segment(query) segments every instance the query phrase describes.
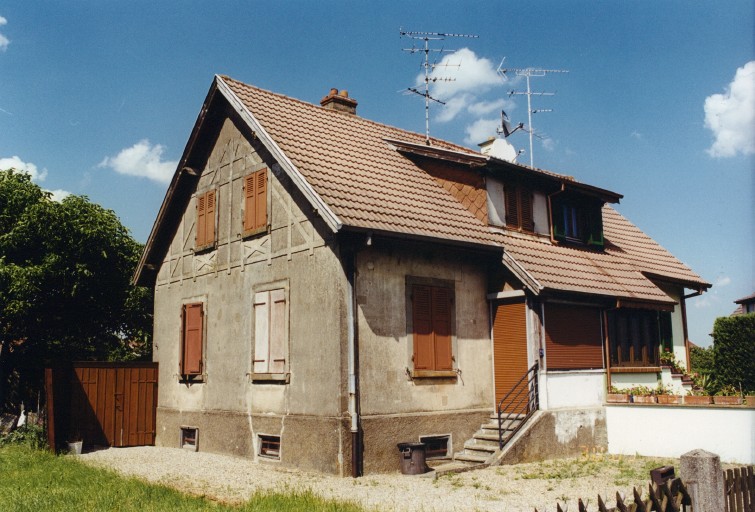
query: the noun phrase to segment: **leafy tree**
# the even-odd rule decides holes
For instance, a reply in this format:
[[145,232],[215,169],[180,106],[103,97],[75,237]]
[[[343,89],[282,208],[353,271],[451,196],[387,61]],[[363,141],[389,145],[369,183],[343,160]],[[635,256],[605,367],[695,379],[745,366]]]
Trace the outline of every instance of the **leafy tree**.
[[691,371],[708,376],[714,372],[713,359],[714,350],[713,346],[703,347],[694,346],[690,348]]
[[41,390],[43,367],[76,360],[95,360],[145,358],[151,357],[151,291],[133,286],[130,281],[142,249],[112,211],[90,202],[86,197],[72,195],[59,202],[53,201],[48,193],[32,182],[29,175],[12,170],[0,171],[0,407],[15,408],[21,400],[33,400]]
[[713,332],[714,342],[714,352],[713,363],[715,379],[719,387],[732,386],[745,392],[755,392],[755,313],[728,317],[721,317],[716,319]]

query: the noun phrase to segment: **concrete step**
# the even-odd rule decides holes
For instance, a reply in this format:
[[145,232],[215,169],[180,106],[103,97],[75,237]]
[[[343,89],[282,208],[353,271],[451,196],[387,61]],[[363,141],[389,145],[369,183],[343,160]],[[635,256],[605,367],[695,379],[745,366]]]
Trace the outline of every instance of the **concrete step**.
[[480,452],[485,452],[491,454],[498,450],[498,442],[484,441],[479,441],[475,439],[465,441],[463,448],[465,452],[475,453]]
[[[499,437],[497,433],[475,433],[472,438],[466,442],[474,442],[481,445],[488,445],[498,447],[499,443]],[[503,440],[505,441],[509,438],[509,433],[503,436]]]
[[484,464],[490,455],[490,454],[485,452],[477,453],[467,453],[466,450],[463,452],[459,452],[454,455],[454,462],[466,462],[474,464]]
[[[526,415],[524,414],[513,414],[509,416],[508,417],[505,413],[501,416],[504,418],[509,417],[509,419],[516,419],[520,420],[524,419]],[[498,417],[497,413],[493,412],[489,417],[490,420],[495,420],[496,422],[498,421]]]
[[[522,422],[522,420],[510,420],[502,423],[501,428],[504,432],[513,430],[517,428]],[[481,426],[481,430],[483,430],[487,432],[491,431],[498,432],[499,428],[498,422],[497,421],[493,422],[487,423]]]

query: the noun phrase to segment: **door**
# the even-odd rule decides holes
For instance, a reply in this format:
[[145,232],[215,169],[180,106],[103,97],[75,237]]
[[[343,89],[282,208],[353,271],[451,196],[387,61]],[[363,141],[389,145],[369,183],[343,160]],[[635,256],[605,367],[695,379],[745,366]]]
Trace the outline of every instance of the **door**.
[[[496,408],[500,401],[528,371],[526,305],[523,297],[513,301],[496,302],[493,306],[493,343],[495,394],[495,402]],[[526,392],[526,378],[517,391]]]

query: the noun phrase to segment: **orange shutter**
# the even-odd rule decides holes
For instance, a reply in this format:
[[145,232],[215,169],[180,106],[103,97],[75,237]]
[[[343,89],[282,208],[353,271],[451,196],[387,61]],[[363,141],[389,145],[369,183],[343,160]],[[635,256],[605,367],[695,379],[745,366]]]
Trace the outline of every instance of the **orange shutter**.
[[184,375],[197,375],[202,373],[203,322],[203,305],[199,303],[184,305],[182,318],[183,328],[183,344],[182,349],[181,372]]
[[434,369],[433,338],[432,312],[431,305],[431,288],[427,286],[415,285],[412,290],[412,305],[414,340],[414,368],[418,370],[427,370]]
[[254,294],[255,331],[254,346],[253,373],[269,373],[269,319],[270,301],[269,292],[259,292]]
[[216,197],[215,190],[207,191],[206,210],[206,221],[205,240],[205,244],[213,244],[215,240],[216,206]]
[[451,293],[450,289],[442,287],[432,287],[432,319],[434,335],[435,370],[453,370],[452,351],[452,333],[451,328],[452,312]]
[[258,229],[265,228],[267,224],[267,176],[266,169],[262,169],[256,173],[255,182],[256,182],[255,191],[255,216],[254,229]]
[[244,208],[244,221],[243,228],[245,232],[252,230],[254,228],[255,220],[254,200],[255,188],[255,174],[250,174],[245,177],[244,184],[244,195],[245,199]]
[[197,197],[196,232],[195,245],[197,248],[205,245],[206,243],[205,233],[206,229],[206,200],[205,193]]
[[594,307],[546,303],[545,308],[546,352],[548,370],[587,369],[603,368],[603,347],[600,310]]

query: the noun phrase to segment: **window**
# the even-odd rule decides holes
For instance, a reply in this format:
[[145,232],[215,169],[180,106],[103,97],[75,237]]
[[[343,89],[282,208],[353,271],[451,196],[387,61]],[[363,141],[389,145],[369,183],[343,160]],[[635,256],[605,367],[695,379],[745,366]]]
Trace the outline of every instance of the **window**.
[[453,371],[452,341],[453,289],[448,286],[436,286],[420,284],[413,284],[411,290],[411,297],[414,347],[413,354],[414,371]]
[[192,451],[197,451],[198,429],[195,427],[185,427],[181,426],[180,429],[180,447]]
[[[255,327],[253,369],[253,380],[280,380],[271,376],[276,375],[280,376],[286,374],[286,359],[288,332],[286,289],[281,288],[264,291],[254,293],[254,315]],[[271,375],[269,379],[264,378]]]
[[280,459],[280,436],[276,436],[263,434],[259,434],[258,437],[259,455],[263,457],[276,459]]
[[420,436],[418,440],[426,445],[426,459],[438,459],[450,457],[449,445],[450,435],[442,435],[438,436]]
[[185,377],[194,377],[202,374],[203,366],[203,322],[204,316],[202,303],[185,304],[182,309],[182,330],[180,366],[180,374]]
[[248,235],[262,232],[267,229],[267,169],[261,169],[246,176],[244,180],[244,217],[243,234]]
[[596,200],[560,195],[553,197],[551,204],[553,238],[563,242],[573,242],[602,247],[604,243],[602,228],[602,203]]
[[504,187],[506,226],[510,228],[530,232],[534,232],[533,196],[532,190],[520,185],[513,185],[509,184]]
[[216,213],[217,207],[215,190],[210,190],[197,196],[197,200],[196,207],[197,211],[196,218],[196,232],[195,249],[200,250],[214,247],[215,243],[216,225]]
[[668,313],[651,310],[635,309],[626,309],[613,310],[608,312],[608,320],[611,360],[612,366],[642,367],[659,365],[659,347],[662,340],[671,338],[671,331],[670,317]]

